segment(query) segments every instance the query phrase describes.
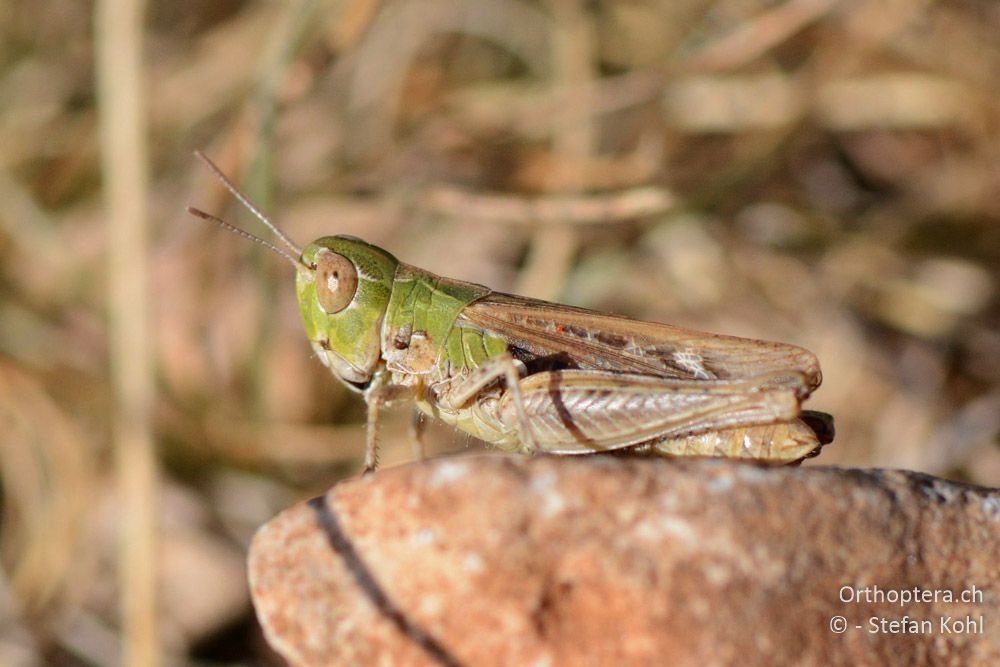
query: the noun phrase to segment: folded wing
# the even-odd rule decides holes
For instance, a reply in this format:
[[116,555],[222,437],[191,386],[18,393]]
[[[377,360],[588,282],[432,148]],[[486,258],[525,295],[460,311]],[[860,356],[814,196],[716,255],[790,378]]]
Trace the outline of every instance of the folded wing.
[[821,383],[821,374],[818,361],[812,353],[798,346],[701,332],[663,324],[642,321],[501,293],[493,293],[465,307],[456,324],[476,327],[507,340],[515,355],[528,358],[563,357],[569,359],[575,368],[623,372],[683,380],[709,381],[750,379],[787,370],[790,380],[804,378],[801,394],[804,398]]

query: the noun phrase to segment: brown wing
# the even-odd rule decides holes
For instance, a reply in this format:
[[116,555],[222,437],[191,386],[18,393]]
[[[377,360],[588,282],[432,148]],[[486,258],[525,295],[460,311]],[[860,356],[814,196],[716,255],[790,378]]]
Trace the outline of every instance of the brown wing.
[[531,359],[554,357],[568,359],[575,368],[628,372],[684,380],[734,380],[754,378],[784,370],[807,381],[803,393],[808,394],[820,384],[821,376],[818,361],[811,352],[793,345],[700,332],[664,324],[641,321],[508,294],[493,293],[465,307],[456,324],[478,327],[507,341],[516,356]]

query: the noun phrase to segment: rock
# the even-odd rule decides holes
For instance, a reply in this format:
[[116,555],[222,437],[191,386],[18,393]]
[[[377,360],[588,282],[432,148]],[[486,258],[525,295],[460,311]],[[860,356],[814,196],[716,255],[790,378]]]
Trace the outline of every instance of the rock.
[[766,468],[728,461],[603,458],[460,457],[389,469],[339,484],[324,497],[292,507],[263,527],[254,539],[248,562],[254,603],[270,643],[294,665],[421,664],[470,665],[673,664],[1000,664],[1000,491],[958,484],[912,472],[823,468]]

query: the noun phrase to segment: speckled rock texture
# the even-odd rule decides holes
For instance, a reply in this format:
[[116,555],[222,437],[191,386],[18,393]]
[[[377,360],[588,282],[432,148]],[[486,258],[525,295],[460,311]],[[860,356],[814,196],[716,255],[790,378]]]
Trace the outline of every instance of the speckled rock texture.
[[253,600],[270,643],[294,665],[646,665],[915,664],[1000,665],[1000,491],[957,484],[911,472],[822,468],[765,468],[733,462],[606,458],[486,457],[438,459],[337,484],[326,496],[287,510],[258,531],[248,558]]

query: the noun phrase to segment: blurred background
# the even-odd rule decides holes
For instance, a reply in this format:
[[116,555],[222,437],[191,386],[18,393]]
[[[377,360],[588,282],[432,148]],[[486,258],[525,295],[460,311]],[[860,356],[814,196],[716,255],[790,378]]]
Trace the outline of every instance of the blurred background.
[[[271,252],[184,213],[192,204],[268,237],[191,154],[201,148],[300,244],[334,232],[358,235],[425,269],[527,295],[707,330],[798,343],[819,354],[826,381],[806,406],[835,414],[838,439],[807,465],[901,467],[982,485],[1000,485],[1000,6],[992,0],[630,0],[448,0],[238,1],[150,3],[133,28],[114,26],[135,2],[0,2],[0,664],[152,664],[280,664],[256,630],[244,577],[244,551],[256,527],[282,509],[360,471],[364,408],[313,358],[297,319],[292,270]],[[408,408],[391,409],[382,430],[383,466],[409,461]],[[483,445],[431,425],[432,452],[483,452]],[[129,69],[129,48],[142,49],[141,67]]]

